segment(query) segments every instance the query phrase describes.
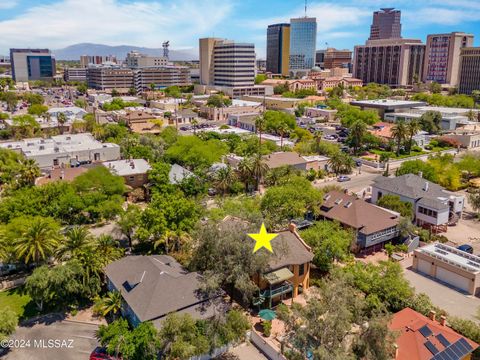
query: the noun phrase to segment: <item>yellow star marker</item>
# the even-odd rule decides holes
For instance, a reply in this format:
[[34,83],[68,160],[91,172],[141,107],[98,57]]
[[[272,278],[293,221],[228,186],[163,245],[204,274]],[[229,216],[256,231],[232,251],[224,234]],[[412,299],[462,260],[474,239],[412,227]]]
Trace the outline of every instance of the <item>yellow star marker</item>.
[[250,237],[256,241],[255,246],[253,252],[254,253],[256,252],[263,247],[265,248],[269,251],[273,253],[273,249],[272,249],[270,241],[274,239],[279,234],[267,233],[264,223],[262,223],[260,231],[258,234],[246,234]]

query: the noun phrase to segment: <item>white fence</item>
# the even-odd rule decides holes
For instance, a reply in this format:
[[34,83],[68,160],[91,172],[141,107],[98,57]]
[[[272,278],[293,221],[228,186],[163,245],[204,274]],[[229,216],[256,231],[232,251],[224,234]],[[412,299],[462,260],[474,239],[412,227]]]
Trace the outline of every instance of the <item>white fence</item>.
[[283,356],[279,350],[268,342],[260,335],[254,330],[252,330],[251,333],[250,338],[253,344],[259,348],[270,360],[287,360],[287,359],[284,355]]

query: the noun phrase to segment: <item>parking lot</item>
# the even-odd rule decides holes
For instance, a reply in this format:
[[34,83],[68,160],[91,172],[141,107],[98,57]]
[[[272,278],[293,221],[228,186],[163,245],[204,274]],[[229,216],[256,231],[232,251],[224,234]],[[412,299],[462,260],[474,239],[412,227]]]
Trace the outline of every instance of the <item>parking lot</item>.
[[96,325],[77,323],[54,319],[52,323],[46,323],[36,324],[30,327],[21,326],[17,330],[13,337],[14,343],[17,347],[10,350],[4,358],[8,360],[77,360],[88,359],[91,352],[98,345],[98,341],[95,338]]

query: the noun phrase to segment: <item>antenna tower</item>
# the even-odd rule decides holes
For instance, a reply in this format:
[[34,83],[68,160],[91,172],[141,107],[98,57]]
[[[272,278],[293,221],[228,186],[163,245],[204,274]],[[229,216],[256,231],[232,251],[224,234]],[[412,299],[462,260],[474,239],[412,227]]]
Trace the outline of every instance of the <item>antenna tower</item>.
[[167,58],[168,60],[169,56],[169,41],[164,41],[162,45],[163,49],[163,56]]

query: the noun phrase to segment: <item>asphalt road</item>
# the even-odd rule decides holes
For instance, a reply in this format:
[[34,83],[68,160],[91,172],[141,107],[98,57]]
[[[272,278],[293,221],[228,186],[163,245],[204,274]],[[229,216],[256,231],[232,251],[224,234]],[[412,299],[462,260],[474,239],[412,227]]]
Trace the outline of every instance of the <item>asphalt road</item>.
[[12,338],[16,347],[11,349],[4,358],[8,360],[81,360],[88,359],[91,352],[98,345],[98,341],[95,338],[96,325],[69,322],[65,321],[57,321],[48,325],[44,324],[37,324],[31,327],[19,327]]
[[358,170],[356,168],[353,174],[348,175],[352,180],[345,182],[339,182],[335,179],[326,181],[324,180],[317,180],[316,187],[320,188],[331,185],[337,185],[352,192],[362,195],[363,191],[368,189],[373,183],[373,180],[382,173],[371,169],[367,169],[363,166],[360,174],[358,174]]

